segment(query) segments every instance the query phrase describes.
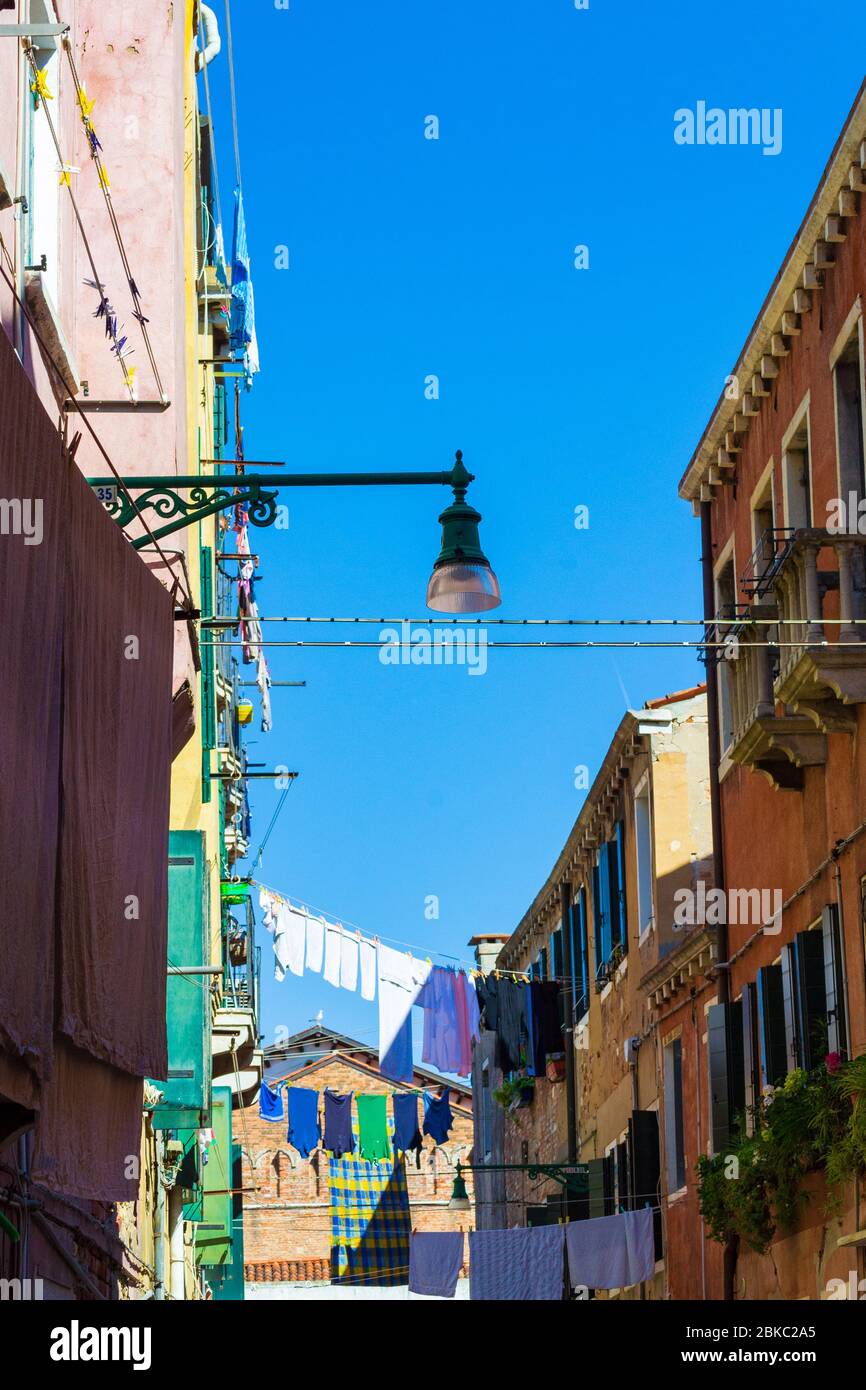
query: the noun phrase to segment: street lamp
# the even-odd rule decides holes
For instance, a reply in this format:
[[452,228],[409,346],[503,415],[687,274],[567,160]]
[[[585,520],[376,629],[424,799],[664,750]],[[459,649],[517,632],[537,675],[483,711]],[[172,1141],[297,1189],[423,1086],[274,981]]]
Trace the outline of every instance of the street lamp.
[[278,489],[292,487],[443,485],[452,487],[455,501],[441,513],[442,545],[427,588],[427,605],[434,611],[457,614],[483,612],[499,606],[501,599],[498,581],[480,545],[478,531],[481,515],[466,502],[466,490],[475,477],[465,468],[460,450],[450,471],[293,474],[285,475],[241,471],[229,462],[234,471],[212,475],[176,475],[86,479],[119,527],[123,529],[149,509],[167,523],[132,540],[133,548],[140,549],[231,507],[243,506],[250,524],[261,528],[274,524],[278,514]]
[[489,611],[501,603],[499,583],[481,547],[478,531],[481,515],[466,502],[466,491],[473,477],[463,466],[462,451],[457,451],[455,464],[450,478],[455,500],[439,517],[442,528],[442,546],[427,588],[427,607],[438,612],[459,614]]

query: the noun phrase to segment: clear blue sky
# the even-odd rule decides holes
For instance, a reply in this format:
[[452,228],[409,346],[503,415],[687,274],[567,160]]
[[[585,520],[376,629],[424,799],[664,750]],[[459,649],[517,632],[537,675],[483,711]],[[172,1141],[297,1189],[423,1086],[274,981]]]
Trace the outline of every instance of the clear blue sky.
[[[720,0],[698,6],[596,0],[582,13],[568,0],[375,0],[292,0],[289,12],[261,3],[232,5],[243,173],[263,373],[243,402],[248,458],[283,459],[292,470],[447,469],[458,447],[477,478],[469,497],[483,513],[482,540],[503,586],[502,616],[699,616],[699,528],[676,485],[804,211],[862,78],[866,17],[861,0],[840,0],[827,24],[812,0],[788,0],[783,8]],[[694,651],[492,652],[483,677],[458,668],[384,667],[373,650],[269,651],[273,678],[307,680],[306,690],[273,691],[274,732],[252,735],[251,757],[300,771],[258,873],[269,883],[369,930],[467,961],[473,933],[512,930],[544,881],[581,806],[573,769],[596,770],[624,709],[703,678]],[[262,614],[421,616],[445,489],[291,490],[289,531],[251,533],[264,561],[258,595]],[[328,1024],[370,1041],[377,1037],[376,1008],[311,977],[275,985],[265,932],[263,1033],[303,1027],[321,1007]],[[783,109],[783,149],[775,158],[754,147],[680,147],[673,139],[675,109],[707,105]],[[227,224],[233,178],[225,53],[211,68]],[[263,836],[278,794],[253,782],[254,844]],[[267,636],[343,637],[343,629],[268,627]],[[573,247],[589,245],[590,270],[573,269]],[[589,505],[589,531],[573,529],[576,505]],[[440,376],[440,400],[424,399],[427,374]],[[439,895],[440,920],[425,920],[425,898]],[[290,270],[274,269],[275,247],[289,247]],[[439,141],[424,139],[426,116],[440,118]]]

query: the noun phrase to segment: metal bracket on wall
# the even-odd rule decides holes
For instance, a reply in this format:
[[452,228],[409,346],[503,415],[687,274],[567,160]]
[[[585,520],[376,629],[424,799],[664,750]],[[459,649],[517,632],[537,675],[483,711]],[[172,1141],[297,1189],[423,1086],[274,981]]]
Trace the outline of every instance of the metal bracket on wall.
[[[156,530],[133,541],[133,548],[142,548],[154,540],[159,540],[209,516],[237,505],[244,505],[251,524],[261,527],[272,525],[277,517],[277,490],[264,485],[271,481],[266,475],[235,474],[216,478],[209,476],[172,476],[123,478],[120,484],[110,478],[88,478],[87,482],[96,492],[109,514],[123,528],[130,524],[139,512],[151,509],[159,518],[177,518]],[[137,493],[134,506],[129,492]]]

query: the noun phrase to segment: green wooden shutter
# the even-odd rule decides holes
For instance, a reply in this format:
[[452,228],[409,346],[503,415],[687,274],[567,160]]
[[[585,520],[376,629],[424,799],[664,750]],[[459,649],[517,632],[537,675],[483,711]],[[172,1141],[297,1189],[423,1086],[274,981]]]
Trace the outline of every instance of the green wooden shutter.
[[199,1264],[206,1266],[229,1264],[232,1257],[233,1214],[232,1091],[227,1087],[214,1087],[212,1095],[212,1127],[214,1131],[214,1140],[208,1148],[208,1160],[202,1171],[202,1222],[196,1227],[195,1242],[196,1258]]
[[[164,1097],[153,1113],[154,1129],[207,1127],[211,1076],[209,980],[207,976],[168,974],[167,989],[168,1077],[153,1081]],[[169,838],[168,880],[168,963],[178,967],[200,967],[209,963],[209,939],[204,871],[204,833],[200,831],[171,831]]]

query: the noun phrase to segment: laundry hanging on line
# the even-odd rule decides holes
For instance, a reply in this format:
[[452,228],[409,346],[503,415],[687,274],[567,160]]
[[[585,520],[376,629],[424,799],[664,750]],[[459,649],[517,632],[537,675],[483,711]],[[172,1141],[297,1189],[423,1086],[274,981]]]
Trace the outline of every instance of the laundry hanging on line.
[[454,1298],[464,1256],[464,1237],[462,1232],[424,1232],[414,1231],[411,1238],[409,1264],[409,1293],[448,1298]]
[[[418,1167],[423,1143],[418,1116],[418,1097],[417,1093],[393,1092],[392,1097],[393,1121],[388,1120],[388,1093],[356,1094],[351,1092],[341,1094],[326,1088],[324,1095],[324,1136],[319,1116],[320,1091],[286,1084],[272,1087],[263,1081],[259,1095],[259,1115],[266,1121],[277,1122],[284,1117],[284,1091],[288,1141],[303,1158],[308,1158],[321,1146],[335,1156],[357,1152],[367,1161],[392,1161],[396,1154],[415,1151]],[[454,1126],[454,1116],[450,1106],[450,1089],[446,1088],[441,1096],[434,1096],[425,1088],[423,1132],[439,1146],[447,1141]],[[353,1115],[353,1101],[357,1119]]]
[[275,978],[282,982],[288,972],[301,977],[307,969],[321,974],[330,985],[356,993],[360,984],[361,998],[373,1002],[378,989],[379,1063],[382,1075],[391,1081],[410,1083],[414,1073],[414,1063],[411,1010],[416,1004],[424,1010],[424,1041],[421,1060],[441,1071],[468,1077],[472,1067],[472,1044],[480,1035],[480,1011],[474,980],[462,970],[438,966],[354,931],[295,907],[265,887],[260,887],[259,901],[264,915],[264,925],[274,938]]

